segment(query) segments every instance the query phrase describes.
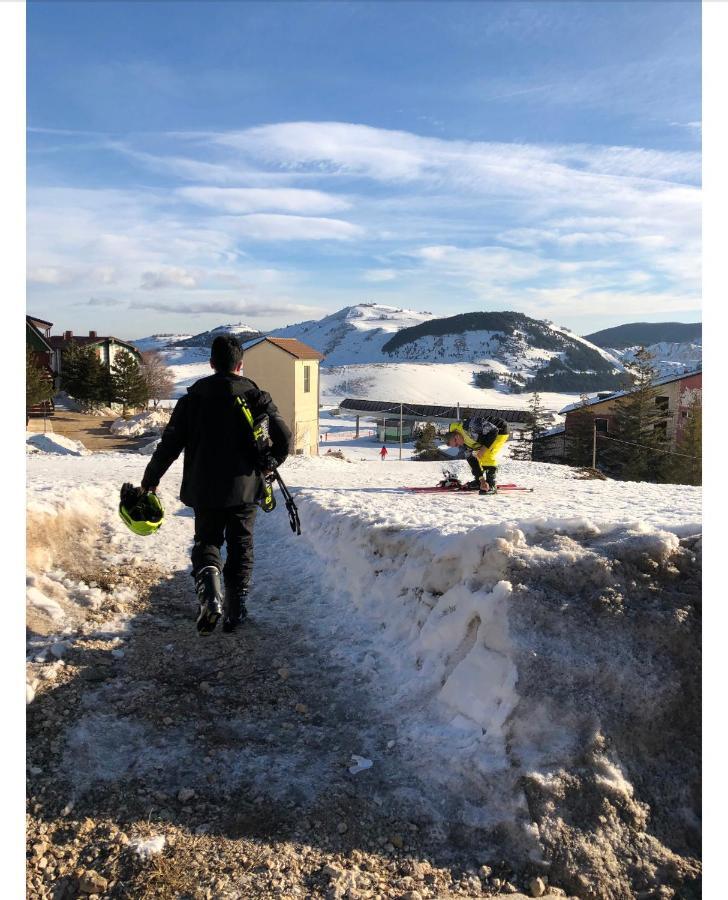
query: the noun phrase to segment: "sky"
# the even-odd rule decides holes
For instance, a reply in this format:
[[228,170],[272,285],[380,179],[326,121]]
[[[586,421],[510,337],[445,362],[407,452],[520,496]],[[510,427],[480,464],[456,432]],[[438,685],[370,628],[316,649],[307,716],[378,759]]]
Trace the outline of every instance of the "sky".
[[627,321],[699,321],[701,286],[701,10],[696,0],[442,2],[205,2],[169,0],[100,3],[29,0],[27,7],[28,312],[55,323],[54,332],[90,330],[132,339],[156,333],[195,333],[223,323],[241,321],[263,330],[321,316],[357,302],[376,302],[444,315],[483,310],[515,310],[587,333]]

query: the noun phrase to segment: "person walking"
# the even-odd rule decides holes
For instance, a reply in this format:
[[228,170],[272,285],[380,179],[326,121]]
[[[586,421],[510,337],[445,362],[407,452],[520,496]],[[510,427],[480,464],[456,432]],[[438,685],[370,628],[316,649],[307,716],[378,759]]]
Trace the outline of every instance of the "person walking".
[[498,457],[508,439],[508,425],[502,418],[495,416],[485,416],[475,417],[451,424],[445,439],[449,447],[465,448],[465,455],[474,478],[471,484],[473,488],[478,487],[480,494],[497,493],[496,475]]
[[385,461],[386,457],[388,453],[386,446],[383,445],[379,453],[380,456],[382,461]]
[[[290,450],[291,433],[268,393],[240,374],[243,353],[237,338],[232,335],[217,336],[212,343],[210,361],[214,374],[195,382],[178,401],[158,445],[145,470],[141,485],[143,490],[155,492],[164,474],[184,450],[184,460],[180,500],[195,511],[195,533],[191,554],[192,570],[198,602],[197,629],[200,635],[210,635],[222,616],[224,632],[233,632],[247,616],[246,602],[253,565],[253,531],[257,507],[264,499],[266,488],[265,477],[284,462]],[[269,448],[263,458],[245,414],[246,405],[255,421],[267,417]],[[223,566],[221,552],[224,543],[226,547],[226,559]],[[221,576],[224,583],[224,599],[221,586]]]

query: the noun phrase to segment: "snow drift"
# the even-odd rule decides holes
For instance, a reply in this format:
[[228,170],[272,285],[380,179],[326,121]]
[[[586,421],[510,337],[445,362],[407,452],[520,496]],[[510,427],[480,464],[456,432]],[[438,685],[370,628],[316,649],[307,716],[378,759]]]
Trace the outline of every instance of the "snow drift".
[[501,522],[462,529],[397,523],[396,511],[377,517],[339,498],[332,501],[319,491],[303,492],[307,537],[322,562],[332,596],[345,590],[350,610],[330,607],[321,627],[336,641],[335,654],[377,676],[371,681],[419,763],[442,788],[442,797],[460,797],[459,805],[443,799],[442,816],[484,829],[507,850],[546,861],[555,880],[583,898],[650,896],[698,897],[700,770],[700,537],[689,528],[665,530],[636,522],[600,526],[588,519]]

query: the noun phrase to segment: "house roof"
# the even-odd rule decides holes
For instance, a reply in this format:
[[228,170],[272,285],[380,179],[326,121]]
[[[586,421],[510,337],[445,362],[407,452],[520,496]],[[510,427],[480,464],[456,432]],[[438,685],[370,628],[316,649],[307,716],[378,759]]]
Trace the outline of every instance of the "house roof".
[[[584,403],[580,402],[567,405],[559,411],[562,414],[587,406],[591,406],[609,402],[628,395],[634,392],[633,390],[625,390],[612,393],[607,396],[590,398]],[[654,379],[651,383],[654,388],[660,386],[670,383],[693,377],[702,375],[702,369],[683,373],[679,375],[672,375]]]
[[264,336],[253,340],[244,344],[244,351],[266,341],[283,350],[296,358],[304,360],[323,360],[324,356],[315,349],[296,339]]
[[140,351],[132,344],[121,339],[111,336],[100,336],[94,337],[78,335],[73,335],[69,340],[60,334],[49,337],[48,341],[53,349],[61,349],[70,343],[74,342],[79,345],[93,345],[111,341],[131,350],[135,355],[140,356]]
[[36,323],[50,327],[52,327],[53,323],[31,315],[26,315],[26,320],[37,327]]
[[[474,415],[484,415],[497,416],[510,423],[521,423],[526,420],[527,410],[502,410],[464,406],[447,406],[412,404],[402,403],[402,416],[418,418],[432,418],[456,421]],[[389,412],[397,415],[400,410],[400,403],[379,401],[362,400],[347,398],[339,404],[339,408],[366,414],[375,414],[381,412]]]
[[39,320],[32,319],[31,317],[26,317],[26,328],[29,329],[34,339],[49,351],[52,349],[47,340],[40,330],[36,326],[34,323]]

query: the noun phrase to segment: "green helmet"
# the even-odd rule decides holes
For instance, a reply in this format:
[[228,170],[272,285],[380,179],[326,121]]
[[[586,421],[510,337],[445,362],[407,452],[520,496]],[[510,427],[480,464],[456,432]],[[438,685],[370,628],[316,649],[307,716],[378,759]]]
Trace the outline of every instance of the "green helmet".
[[164,509],[158,497],[153,492],[146,492],[130,483],[125,483],[121,489],[120,495],[119,514],[122,520],[133,533],[143,536],[151,534],[157,531],[164,521]]

